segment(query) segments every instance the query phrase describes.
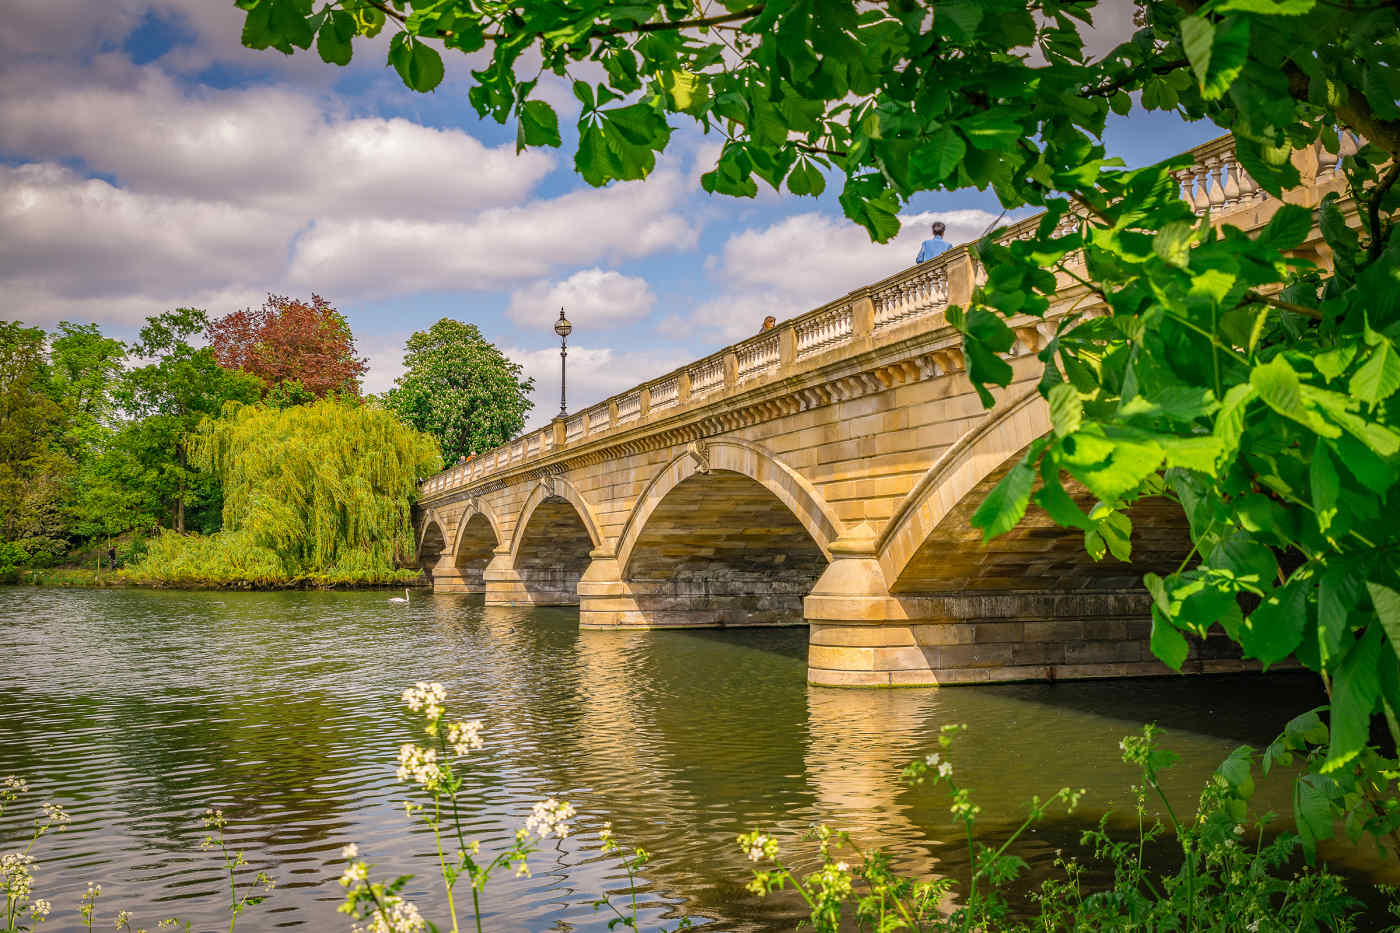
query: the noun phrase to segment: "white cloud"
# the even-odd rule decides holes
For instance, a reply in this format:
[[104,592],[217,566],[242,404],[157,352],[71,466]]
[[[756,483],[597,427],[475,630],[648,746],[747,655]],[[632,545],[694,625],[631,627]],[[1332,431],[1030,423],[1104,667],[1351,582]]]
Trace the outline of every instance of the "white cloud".
[[518,207],[492,209],[460,222],[434,221],[411,217],[388,220],[375,218],[316,224],[297,241],[289,279],[298,287],[336,288],[371,297],[404,291],[404,282],[411,282],[415,290],[490,289],[545,275],[557,266],[633,257],[694,245],[697,230],[677,209],[681,194],[678,176],[660,171],[643,182],[613,184],[607,188],[577,190],[553,199],[533,201]]
[[757,333],[764,317],[771,314],[781,320],[818,307],[866,284],[873,283],[910,265],[921,241],[929,236],[929,224],[939,219],[948,226],[944,237],[956,245],[979,237],[998,216],[978,209],[903,215],[901,232],[887,244],[872,243],[864,230],[843,217],[814,213],[798,214],[762,229],[747,229],[731,236],[706,268],[720,287],[720,294],[699,306],[689,318],[671,318],[662,324],[663,331],[679,336],[698,327],[713,331],[728,341]]
[[[8,293],[7,302],[19,312],[44,321],[76,303],[96,306],[137,296],[168,306],[169,302],[191,303],[200,296],[257,293],[247,287],[250,277],[273,275],[283,266],[286,242],[295,234],[297,221],[260,208],[128,192],[99,179],[86,179],[61,166],[45,163],[0,168],[0,275]],[[100,319],[114,319],[111,311],[94,315]]]
[[155,66],[135,67],[116,56],[106,56],[94,67],[90,83],[46,88],[49,73],[25,71],[0,88],[0,123],[7,127],[3,146],[10,154],[29,159],[79,159],[93,171],[113,176],[127,189],[206,199],[226,199],[320,217],[413,216],[445,219],[523,200],[554,164],[551,156],[533,150],[517,156],[512,145],[489,148],[462,131],[427,128],[404,119],[348,118],[327,113],[326,102],[284,87],[260,87],[232,91],[186,90]]
[[[684,189],[677,172],[661,169],[648,181],[531,200],[535,187],[559,160],[536,150],[517,156],[512,145],[489,147],[461,130],[430,128],[402,118],[349,118],[333,100],[279,85],[220,91],[176,80],[157,65],[135,66],[121,54],[106,52],[79,63],[0,68],[0,152],[21,164],[0,169],[0,204],[6,232],[0,240],[0,285],[26,302],[15,312],[42,324],[70,315],[130,323],[174,305],[229,298],[254,305],[266,291],[324,294],[339,303],[416,291],[494,289],[548,276],[559,268],[639,256],[695,243],[695,226],[676,210]],[[126,5],[94,27],[109,47],[135,23]],[[62,14],[50,21],[27,5],[20,22],[36,29],[61,25]],[[0,48],[15,37],[0,32]]]
[[555,309],[564,308],[571,319],[580,324],[589,325],[614,324],[637,319],[649,314],[655,302],[655,296],[646,280],[595,267],[577,272],[559,282],[539,281],[513,292],[506,314],[519,324],[538,323],[553,315]]
[[[569,413],[576,413],[618,393],[663,375],[689,361],[689,357],[671,356],[646,352],[622,351],[608,347],[571,346],[567,356],[567,387]],[[559,411],[560,387],[560,359],[558,347],[531,350],[504,348],[503,354],[521,364],[525,375],[536,379],[532,398],[535,407],[527,416],[526,430],[532,430],[549,422]]]

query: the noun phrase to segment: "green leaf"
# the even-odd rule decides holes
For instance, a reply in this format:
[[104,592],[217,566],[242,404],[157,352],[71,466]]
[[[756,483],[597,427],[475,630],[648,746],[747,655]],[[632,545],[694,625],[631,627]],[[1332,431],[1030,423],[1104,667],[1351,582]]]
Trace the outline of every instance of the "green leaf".
[[1184,636],[1164,615],[1155,605],[1151,608],[1153,621],[1150,640],[1150,646],[1154,655],[1174,670],[1179,671],[1189,653],[1189,644]]
[[1268,362],[1255,366],[1250,375],[1250,384],[1265,403],[1279,414],[1312,428],[1314,420],[1304,406],[1300,381],[1296,373],[1281,354]]
[[1080,426],[1083,416],[1083,405],[1078,392],[1073,386],[1067,383],[1058,383],[1049,392],[1049,405],[1053,429],[1056,436],[1061,437],[1074,433]]
[[1184,50],[1197,77],[1202,96],[1208,100],[1216,100],[1224,95],[1239,75],[1248,57],[1250,27],[1248,17],[1231,17],[1214,26],[1202,16],[1192,15],[1182,20],[1180,25]]
[[804,158],[798,161],[788,176],[787,182],[789,189],[793,194],[801,196],[807,195],[816,196],[820,195],[825,189],[825,179],[819,168],[809,160]]
[[1308,596],[1312,581],[1295,577],[1283,586],[1277,589],[1245,619],[1239,639],[1246,656],[1258,659],[1265,668],[1289,656],[1300,644],[1307,619]]
[[1293,249],[1302,244],[1313,227],[1314,218],[1313,211],[1295,204],[1283,204],[1256,238],[1256,243],[1281,251]]
[[1194,241],[1196,232],[1193,225],[1185,222],[1173,222],[1163,227],[1155,236],[1153,242],[1153,250],[1164,261],[1179,268],[1188,268],[1190,247]]
[[317,51],[323,61],[341,66],[347,65],[351,61],[353,50],[351,39],[355,33],[355,18],[350,14],[336,9],[326,17],[317,35]]
[[945,126],[935,132],[910,155],[910,168],[913,179],[923,186],[934,187],[954,172],[966,154],[966,147],[961,137],[951,127]]
[[985,542],[1015,527],[1024,515],[1029,503],[1031,489],[1034,483],[1037,461],[1048,442],[1044,437],[1034,442],[1020,461],[1016,463],[978,507],[971,519],[972,526],[983,530]]
[[1357,606],[1364,591],[1362,577],[1352,569],[1347,567],[1329,566],[1319,580],[1317,610],[1321,659],[1323,669],[1331,670],[1341,657],[1345,638],[1349,631],[1350,614]]
[[1063,441],[1062,465],[1099,498],[1106,501],[1116,501],[1135,490],[1143,480],[1160,466],[1164,457],[1164,449],[1149,437],[1115,431],[1110,435],[1096,425],[1088,425]]
[[1331,681],[1330,726],[1331,739],[1326,760],[1320,770],[1327,772],[1343,767],[1357,755],[1369,740],[1371,717],[1380,693],[1380,678],[1378,665],[1383,653],[1380,626],[1370,625],[1355,643],[1335,672]]
[[1213,433],[1221,442],[1221,449],[1218,464],[1223,467],[1236,456],[1243,431],[1248,404],[1255,396],[1255,391],[1251,385],[1240,383],[1231,387],[1217,413]]
[[1378,617],[1385,633],[1395,651],[1400,654],[1400,594],[1391,588],[1375,582],[1367,582],[1366,587],[1372,599]]
[[1212,9],[1216,13],[1233,12],[1240,12],[1269,15],[1300,15],[1311,11],[1316,6],[1316,0],[1220,0]]
[[1092,528],[1092,524],[1064,489],[1059,474],[1059,469],[1052,457],[1046,455],[1041,464],[1042,487],[1035,493],[1034,500],[1058,524],[1065,527],[1073,527],[1088,531]]
[[1373,348],[1366,361],[1352,376],[1349,383],[1349,388],[1352,395],[1370,404],[1374,405],[1387,398],[1400,388],[1400,357],[1390,340],[1382,339],[1381,343]]
[[1004,109],[989,109],[963,120],[958,127],[975,148],[991,152],[1000,152],[1014,147],[1024,134],[1022,127],[1008,115]]
[[548,146],[557,147],[561,145],[557,114],[545,101],[527,100],[519,108],[519,129],[517,143],[518,150],[524,146]]
[[[423,92],[431,91],[440,84],[444,76],[444,67],[439,53],[430,46],[422,42],[407,39],[400,45],[391,44],[389,59],[406,86],[416,91]],[[400,32],[394,39],[408,35]]]
[[1333,820],[1327,788],[1332,784],[1325,775],[1305,774],[1298,777],[1294,784],[1294,817],[1306,858],[1311,865],[1315,861],[1317,841],[1331,838],[1333,834]]
[[838,199],[846,216],[866,229],[874,241],[884,243],[891,239],[899,232],[901,225],[898,216],[899,202],[896,193],[889,189],[884,189],[870,197],[848,183]]
[[1252,798],[1255,788],[1252,772],[1254,750],[1248,746],[1242,746],[1235,749],[1221,764],[1215,772],[1221,776],[1237,795],[1245,799]]
[[1315,444],[1309,471],[1312,500],[1319,530],[1326,533],[1337,513],[1337,505],[1341,488],[1340,479],[1329,452],[1329,446],[1325,439],[1319,438]]

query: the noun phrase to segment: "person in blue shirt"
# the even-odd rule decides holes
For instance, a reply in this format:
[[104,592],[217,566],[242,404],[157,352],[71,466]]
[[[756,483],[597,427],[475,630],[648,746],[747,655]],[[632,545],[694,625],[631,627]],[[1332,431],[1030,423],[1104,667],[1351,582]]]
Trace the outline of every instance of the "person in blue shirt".
[[942,238],[946,228],[943,222],[934,222],[931,227],[932,237],[923,241],[915,260],[916,264],[935,258],[951,248],[951,244]]

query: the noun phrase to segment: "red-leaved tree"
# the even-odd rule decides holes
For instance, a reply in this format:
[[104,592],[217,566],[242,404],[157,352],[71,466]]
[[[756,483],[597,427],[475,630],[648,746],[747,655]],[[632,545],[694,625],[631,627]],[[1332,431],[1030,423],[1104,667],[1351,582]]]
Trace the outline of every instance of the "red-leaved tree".
[[344,317],[322,297],[313,294],[309,302],[270,294],[262,308],[237,311],[210,323],[208,333],[212,349],[221,366],[245,371],[263,379],[269,391],[284,390],[295,383],[316,398],[331,393],[359,394],[360,379],[368,368],[365,360],[356,355],[353,335]]

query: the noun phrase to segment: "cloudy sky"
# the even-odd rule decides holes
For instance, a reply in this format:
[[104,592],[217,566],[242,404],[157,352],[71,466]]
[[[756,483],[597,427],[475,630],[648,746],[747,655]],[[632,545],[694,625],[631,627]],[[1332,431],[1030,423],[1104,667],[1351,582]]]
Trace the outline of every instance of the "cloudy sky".
[[[571,409],[577,409],[756,331],[765,314],[789,317],[905,267],[934,216],[947,220],[954,243],[977,236],[998,214],[993,197],[975,191],[922,196],[906,211],[904,230],[893,243],[878,247],[842,217],[833,195],[801,199],[765,190],[752,201],[708,196],[697,179],[714,164],[719,145],[687,128],[676,134],[651,179],[592,190],[572,173],[569,148],[514,154],[514,128],[478,120],[466,101],[470,67],[460,55],[449,55],[447,80],[428,96],[407,91],[384,60],[386,29],[377,46],[358,45],[352,65],[336,69],[310,53],[253,52],[238,43],[243,13],[225,0],[8,0],[0,37],[0,318],[49,327],[62,320],[95,321],[115,337],[131,337],[146,316],[178,306],[200,306],[216,316],[260,303],[267,293],[324,296],[346,314],[371,367],[366,389],[381,391],[400,373],[405,337],[444,316],[472,322],[537,378],[535,425],[558,410],[558,345],[550,326],[563,304],[576,327],[569,354]],[[1106,142],[1132,164],[1145,164],[1217,135],[1210,127],[1142,114],[1113,123]],[[570,127],[578,105],[561,85],[544,92]],[[1104,33],[1123,32],[1126,8],[1104,17]]]

